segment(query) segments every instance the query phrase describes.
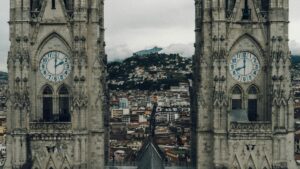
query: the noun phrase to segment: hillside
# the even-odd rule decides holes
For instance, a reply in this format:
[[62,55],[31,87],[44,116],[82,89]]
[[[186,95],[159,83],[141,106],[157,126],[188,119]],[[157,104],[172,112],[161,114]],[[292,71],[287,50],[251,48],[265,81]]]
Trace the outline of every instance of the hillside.
[[295,56],[295,55],[291,57],[292,66],[291,69],[291,73],[292,79],[300,78],[300,56]]
[[0,71],[0,84],[5,83],[7,83],[8,78],[8,74],[5,72]]
[[[172,85],[176,85],[181,82],[188,82],[188,79],[191,79],[192,68],[192,62],[191,58],[184,58],[178,55],[174,54],[151,54],[146,56],[133,56],[123,61],[117,62],[112,62],[108,64],[108,82],[109,88],[113,90],[120,89],[128,90],[133,89],[147,90],[151,90],[168,89]],[[292,77],[300,77],[300,56],[295,56],[295,55],[291,57],[292,65]],[[0,83],[7,83],[8,77],[8,73],[0,71]]]
[[176,54],[158,54],[153,54],[142,56],[133,56],[127,59],[122,62],[112,62],[108,64],[108,71],[109,75],[108,78],[109,88],[114,90],[116,89],[131,90],[129,89],[151,90],[168,89],[171,85],[176,85],[181,82],[188,82],[188,80],[191,76],[191,68],[192,62],[190,58],[183,58]]

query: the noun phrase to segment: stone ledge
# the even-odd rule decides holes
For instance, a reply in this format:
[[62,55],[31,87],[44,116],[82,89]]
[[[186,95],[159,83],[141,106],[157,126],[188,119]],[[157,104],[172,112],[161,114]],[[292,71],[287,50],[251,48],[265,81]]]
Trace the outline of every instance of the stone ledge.
[[241,133],[241,134],[243,133],[245,134],[250,133],[248,134],[252,133],[252,134],[256,133],[258,134],[267,133],[271,134],[272,132],[272,124],[269,122],[231,122],[230,125],[230,133],[237,133],[235,134]]
[[31,122],[29,125],[30,130],[33,131],[62,131],[62,130],[66,131],[68,130],[72,130],[72,123],[55,122]]

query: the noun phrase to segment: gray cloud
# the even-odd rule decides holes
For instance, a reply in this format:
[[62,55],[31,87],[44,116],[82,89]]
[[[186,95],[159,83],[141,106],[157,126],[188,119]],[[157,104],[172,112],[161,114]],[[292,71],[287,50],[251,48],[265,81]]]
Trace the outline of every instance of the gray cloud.
[[[155,46],[163,47],[172,44],[186,44],[194,42],[194,0],[176,0],[176,4],[173,0],[111,0],[105,2],[105,16],[107,49],[111,50],[112,49],[119,50],[113,47],[117,46],[124,47],[123,44],[127,44],[127,47],[133,52],[148,48]],[[111,51],[108,55],[109,59],[119,57],[114,55]]]
[[192,43],[190,44],[172,44],[167,47],[161,51],[161,53],[172,54],[179,54],[184,57],[191,57],[194,53],[194,48]]
[[9,0],[5,0],[0,2],[0,71],[7,71],[7,54],[9,47],[10,44],[8,38],[9,40],[9,28],[8,24],[9,16]]
[[[107,49],[106,52],[110,57],[107,59],[110,61],[122,60],[132,56],[134,52],[138,52],[136,51],[132,51],[129,47],[128,45],[124,44],[121,45],[113,46]],[[159,53],[174,54],[178,54],[184,57],[191,57],[194,53],[194,48],[192,43],[187,44],[183,44],[177,43],[179,44],[172,44],[166,47],[161,47],[164,49]],[[139,50],[150,49],[156,46],[150,46],[146,47]],[[162,46],[157,46],[160,47]]]
[[121,45],[113,46],[112,46],[106,50],[107,55],[111,57],[108,58],[108,61],[122,60],[131,56],[132,56],[133,53],[126,44]]
[[290,48],[292,52],[292,54],[296,55],[300,55],[300,43],[294,40],[293,39],[290,43]]
[[[130,53],[147,48],[155,46],[159,46],[166,47],[165,51],[172,52],[179,50],[178,48],[182,48],[180,52],[187,56],[191,53],[192,45],[184,47],[183,46],[194,43],[195,38],[194,37],[194,0],[107,0],[105,3],[105,16],[106,38],[107,46],[106,50],[110,60],[118,58],[124,58],[131,55]],[[7,53],[9,49],[9,36],[8,32],[9,28],[7,23],[9,16],[9,6],[10,0],[0,0],[0,70],[7,70],[6,65]],[[290,31],[291,49],[293,54],[297,53],[298,55],[300,48],[300,35],[299,31],[300,27],[300,19],[298,9],[300,5],[300,0],[290,0]]]

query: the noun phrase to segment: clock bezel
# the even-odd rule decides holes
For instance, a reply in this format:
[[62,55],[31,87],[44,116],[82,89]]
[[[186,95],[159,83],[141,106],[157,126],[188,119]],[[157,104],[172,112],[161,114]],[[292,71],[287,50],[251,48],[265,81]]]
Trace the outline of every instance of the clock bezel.
[[[233,79],[241,83],[250,83],[256,80],[259,75],[261,71],[261,63],[260,59],[257,55],[250,51],[244,50],[243,51],[239,51],[235,53],[235,54],[230,57],[228,69],[230,74]],[[255,57],[257,61],[257,64],[254,65],[258,65],[258,69],[254,69],[255,70],[257,70],[257,73],[256,74],[250,73],[244,76],[247,77],[248,77],[247,80],[244,81],[242,78],[242,76],[240,79],[236,78],[231,67],[232,63],[232,59],[239,54],[241,53],[248,53]],[[250,81],[249,79],[250,75],[252,75],[253,79],[252,77]],[[251,72],[253,72],[253,69],[252,70]]]
[[[57,50],[50,50],[52,51],[45,52],[42,56],[39,62],[39,71],[40,73],[47,81],[55,83],[60,83],[66,80],[70,75],[72,71],[72,64],[71,57],[69,55],[64,52]],[[42,61],[49,53],[53,53],[51,52],[57,52],[64,55],[65,58],[67,58],[69,66],[69,68],[67,70],[67,74],[63,76],[63,78],[62,79],[58,78],[59,76],[63,75],[63,72],[65,72],[65,67],[62,72],[62,73],[56,75],[56,78],[57,80],[47,78],[46,75],[45,75],[41,72],[45,70],[43,69],[42,71]],[[46,67],[47,75],[52,75],[53,77],[54,73],[53,75]]]

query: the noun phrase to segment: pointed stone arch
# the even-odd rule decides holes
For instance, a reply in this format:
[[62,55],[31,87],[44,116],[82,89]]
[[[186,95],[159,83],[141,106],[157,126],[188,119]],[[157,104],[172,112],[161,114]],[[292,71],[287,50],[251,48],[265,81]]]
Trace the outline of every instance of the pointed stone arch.
[[264,53],[262,49],[263,49],[262,43],[261,45],[258,40],[254,37],[247,33],[246,33],[240,36],[234,41],[229,50],[230,51],[232,51],[234,47],[235,47],[243,41],[246,40],[248,40],[254,44],[260,53],[261,54],[263,54]]
[[[59,94],[60,92],[64,92],[62,93],[68,92],[69,95],[73,94],[72,93],[71,87],[68,85],[64,83],[63,83],[60,85],[59,86],[57,89],[57,94]],[[65,91],[66,89],[68,91]],[[62,91],[63,89],[64,91]]]
[[37,49],[37,51],[40,51],[45,45],[46,44],[52,39],[55,38],[59,39],[65,46],[66,47],[67,47],[70,52],[71,50],[71,46],[70,44],[63,36],[56,32],[52,32],[48,34],[43,38],[42,38],[41,42]]
[[242,169],[241,163],[240,162],[236,154],[234,157],[234,159],[232,165],[232,169]]
[[259,169],[271,169],[271,166],[268,158],[266,157],[268,156],[264,156],[263,160],[262,161],[261,168]]
[[71,120],[71,95],[69,87],[65,84],[63,84],[58,88],[57,92],[58,96],[58,103],[59,121],[62,122],[70,122]]
[[40,161],[36,155],[33,159],[33,162],[32,169],[42,169]]
[[39,93],[41,94],[45,94],[44,93],[46,89],[48,90],[51,90],[53,95],[54,93],[54,89],[50,84],[46,83],[47,84],[44,84],[41,88]]
[[58,169],[71,169],[71,166],[69,161],[67,157],[68,156],[65,156],[62,163],[61,167]]
[[51,154],[50,156],[46,166],[46,169],[57,169],[56,164],[55,166],[54,159],[53,161]]
[[70,43],[63,36],[56,32],[53,32],[48,34],[44,37],[40,39],[43,39],[38,43],[40,44],[37,48],[36,53],[33,54],[33,60],[32,58],[33,64],[34,65],[39,65],[38,57],[46,53],[41,53],[44,48],[49,42],[57,40],[65,47],[62,47],[68,51],[68,52],[72,51],[72,49]]
[[234,94],[239,94],[243,95],[244,93],[243,88],[238,84],[234,85],[231,89],[231,93]]
[[252,155],[250,155],[245,167],[245,169],[257,169],[254,159],[253,159]]
[[258,88],[259,87],[254,84],[252,84],[248,87],[247,92],[249,94],[259,94],[260,93],[260,89]]
[[[245,8],[245,2],[246,0],[237,0],[236,3],[236,4],[233,10],[234,12],[234,18],[232,18],[236,21],[238,21],[242,20],[242,13],[243,13],[242,9]],[[257,3],[253,0],[247,0],[248,1],[247,5],[248,3],[248,8],[251,9],[251,14],[250,12],[251,18],[252,21],[257,21],[258,19],[258,14],[256,10],[257,6]]]
[[42,105],[42,120],[48,122],[53,120],[53,111],[54,91],[51,85],[47,84],[41,88],[41,93],[42,99],[41,97]]

